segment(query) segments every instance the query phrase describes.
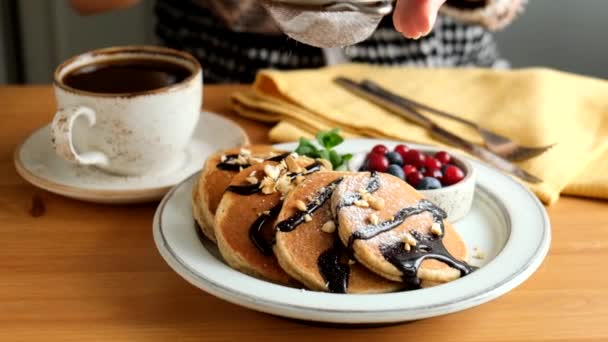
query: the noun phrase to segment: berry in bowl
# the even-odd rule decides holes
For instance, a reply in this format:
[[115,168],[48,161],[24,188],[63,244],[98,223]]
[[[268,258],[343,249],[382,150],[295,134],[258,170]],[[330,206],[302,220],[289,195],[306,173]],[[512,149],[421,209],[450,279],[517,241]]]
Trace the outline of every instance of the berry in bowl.
[[453,222],[465,216],[471,208],[475,185],[475,176],[473,166],[463,158],[454,155],[448,152],[439,149],[428,147],[421,149],[410,148],[406,145],[400,144],[391,149],[384,145],[376,145],[368,152],[362,152],[354,155],[348,165],[348,169],[352,171],[374,171],[388,173],[405,181],[411,186],[419,191],[428,199],[446,211],[449,219]]

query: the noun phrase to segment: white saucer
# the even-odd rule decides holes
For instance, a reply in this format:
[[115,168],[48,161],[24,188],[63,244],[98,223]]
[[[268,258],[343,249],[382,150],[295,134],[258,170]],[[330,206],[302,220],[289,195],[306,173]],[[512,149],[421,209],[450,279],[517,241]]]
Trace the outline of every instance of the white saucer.
[[[208,240],[200,238],[192,216],[191,193],[197,175],[184,181],[167,194],[156,211],[153,226],[154,237],[158,250],[170,267],[189,282],[209,293],[230,302],[259,311],[297,319],[335,323],[361,324],[366,323],[388,323],[413,320],[442,315],[467,309],[492,300],[508,292],[526,280],[539,266],[548,252],[551,238],[550,224],[545,209],[534,194],[514,180],[498,171],[476,161],[468,159],[478,174],[472,208],[466,216],[454,224],[470,250],[471,255],[481,256],[476,250],[486,255],[480,259],[471,258],[470,263],[481,268],[468,276],[443,285],[419,290],[384,294],[350,295],[317,292],[283,286],[260,280],[237,271],[225,264],[214,244]],[[339,151],[353,153],[368,151],[375,145],[381,143],[391,148],[399,142],[392,141],[364,139],[351,139],[339,146]],[[294,150],[297,144],[283,144],[276,147],[283,150]],[[407,144],[418,149],[429,148],[422,145]]]
[[112,203],[116,204],[145,202],[160,199],[168,190],[200,169],[208,156],[218,150],[244,145],[249,142],[246,133],[237,124],[216,114],[203,111],[196,130],[186,152],[185,164],[174,172],[161,175],[130,177],[109,174],[92,167],[82,166],[69,163],[58,157],[52,147],[50,135],[50,126],[46,126],[37,130],[26,139],[15,151],[14,160],[17,171],[26,180],[35,186],[54,193],[81,200],[100,203]]

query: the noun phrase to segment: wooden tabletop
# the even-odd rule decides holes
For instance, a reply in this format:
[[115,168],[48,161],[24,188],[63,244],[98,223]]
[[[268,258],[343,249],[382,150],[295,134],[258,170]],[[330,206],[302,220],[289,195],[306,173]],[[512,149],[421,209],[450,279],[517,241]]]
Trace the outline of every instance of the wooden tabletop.
[[[332,341],[448,341],[608,341],[608,202],[565,197],[548,210],[553,229],[553,241],[548,257],[536,273],[520,287],[492,302],[456,314],[404,324],[377,328],[357,329],[326,327],[279,318],[249,310],[218,299],[190,285],[167,266],[155,249],[151,228],[156,203],[125,206],[96,205],[68,199],[34,188],[18,176],[12,162],[14,148],[35,129],[50,122],[56,106],[49,86],[0,88],[0,341],[94,340],[117,341],[208,341],[212,340],[271,341],[327,340]],[[205,91],[205,108],[232,117],[247,130],[253,142],[267,142],[267,126],[229,115],[228,96],[235,86],[208,86]]]

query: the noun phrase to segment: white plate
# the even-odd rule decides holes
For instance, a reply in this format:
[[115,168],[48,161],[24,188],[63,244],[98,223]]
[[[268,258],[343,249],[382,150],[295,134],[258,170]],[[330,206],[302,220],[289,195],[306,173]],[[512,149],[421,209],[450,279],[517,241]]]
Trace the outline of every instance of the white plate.
[[207,157],[219,149],[224,149],[243,145],[248,143],[248,138],[245,132],[237,125],[231,121],[211,112],[202,112],[198,125],[186,150],[186,157],[183,165],[173,172],[157,175],[131,177],[114,175],[104,172],[93,167],[76,165],[59,158],[53,149],[51,142],[50,129],[48,125],[34,132],[15,150],[14,160],[17,171],[23,178],[32,184],[45,190],[69,197],[82,200],[101,203],[130,203],[143,202],[160,199],[174,186],[200,169]]
[[[336,323],[386,323],[413,320],[446,314],[467,309],[491,300],[513,289],[529,277],[539,266],[547,253],[550,243],[550,226],[545,209],[533,194],[511,178],[474,160],[470,160],[477,172],[478,178],[473,207],[467,216],[455,224],[471,251],[475,247],[487,254],[483,260],[471,259],[471,263],[481,267],[478,271],[450,283],[430,288],[406,292],[368,295],[351,295],[324,293],[291,288],[266,282],[241,273],[227,266],[222,260],[213,244],[199,239],[192,215],[190,197],[196,174],[176,187],[166,195],[156,212],[153,225],[154,238],[161,255],[174,270],[192,284],[216,296],[236,304],[267,313],[298,319]],[[358,152],[368,150],[375,144],[383,143],[392,148],[397,142],[366,139],[347,140],[339,149],[343,152]],[[295,144],[284,144],[277,147],[288,150],[295,148]],[[408,144],[416,149],[424,146]]]

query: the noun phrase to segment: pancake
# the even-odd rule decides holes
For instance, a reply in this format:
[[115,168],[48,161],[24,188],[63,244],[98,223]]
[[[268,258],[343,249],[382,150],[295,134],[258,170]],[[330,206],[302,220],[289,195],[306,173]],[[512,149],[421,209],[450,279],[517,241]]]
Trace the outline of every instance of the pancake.
[[275,254],[281,267],[293,278],[297,280],[312,290],[325,291],[339,293],[380,293],[396,291],[403,288],[403,283],[389,281],[371,272],[361,265],[349,260],[348,254],[338,237],[333,218],[330,198],[334,188],[349,173],[337,172],[319,172],[309,176],[287,196],[277,220]]
[[444,220],[446,216],[445,212],[427,200],[405,182],[394,176],[382,173],[359,173],[344,178],[336,188],[332,196],[332,210],[338,222],[339,237],[344,245],[352,248],[355,258],[370,270],[387,279],[395,281],[403,281],[410,287],[430,286],[454,280],[473,271],[473,267],[466,264],[467,250],[463,240],[452,226]]
[[[214,242],[216,241],[213,225],[215,212],[223,194],[234,176],[240,171],[239,168],[247,168],[253,162],[260,162],[264,159],[269,158],[272,152],[278,154],[282,152],[276,150],[270,145],[253,145],[245,148],[237,148],[221,151],[212,155],[207,159],[198,179],[193,188],[192,197],[193,216],[199,225],[204,235]],[[240,155],[244,158],[239,159],[231,157]],[[256,159],[251,160],[250,156]],[[235,163],[230,166],[229,163]],[[238,165],[239,161],[242,165]]]
[[274,237],[274,228],[275,218],[279,213],[284,198],[293,187],[296,181],[300,181],[305,173],[319,171],[320,165],[309,158],[304,157],[296,158],[289,156],[285,161],[280,162],[268,161],[246,168],[235,176],[223,196],[216,211],[214,228],[218,246],[221,253],[227,263],[234,268],[250,275],[277,283],[284,284],[292,283],[289,276],[279,265],[272,251],[272,241]]

